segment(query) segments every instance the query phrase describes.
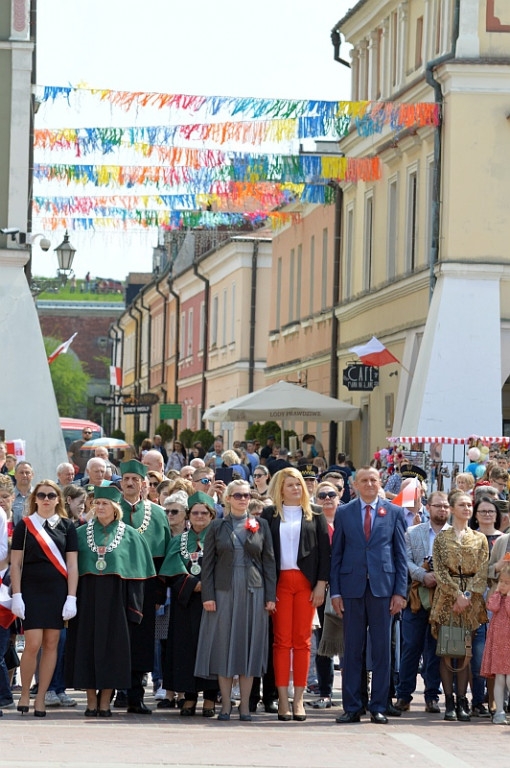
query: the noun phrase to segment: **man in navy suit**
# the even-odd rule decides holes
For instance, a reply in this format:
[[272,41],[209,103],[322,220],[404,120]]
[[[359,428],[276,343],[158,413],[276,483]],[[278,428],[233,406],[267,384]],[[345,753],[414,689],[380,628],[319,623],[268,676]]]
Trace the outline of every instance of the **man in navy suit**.
[[359,722],[362,710],[361,687],[364,653],[368,630],[371,644],[372,674],[371,698],[368,706],[373,723],[387,723],[384,713],[387,707],[390,682],[391,660],[391,617],[405,608],[407,587],[407,561],[405,541],[406,526],[403,509],[379,497],[381,485],[379,474],[375,468],[363,467],[358,470],[353,484],[359,498],[339,507],[336,513],[332,549],[330,585],[333,609],[344,619],[344,657],[342,683],[344,714],[336,720],[340,723]]

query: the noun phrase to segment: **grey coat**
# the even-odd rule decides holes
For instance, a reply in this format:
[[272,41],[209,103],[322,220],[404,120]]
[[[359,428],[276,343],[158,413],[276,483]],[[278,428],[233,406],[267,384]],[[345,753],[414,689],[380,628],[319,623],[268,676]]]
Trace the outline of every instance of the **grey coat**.
[[[407,559],[408,570],[412,581],[418,581],[423,584],[425,574],[428,572],[422,567],[424,561],[429,555],[429,535],[431,527],[430,522],[428,521],[408,528],[405,534]],[[450,524],[445,524],[444,529],[450,528]]]
[[[204,553],[202,561],[202,602],[216,600],[215,591],[221,590],[225,591],[231,589],[234,554],[233,528],[230,516],[220,519],[216,519],[209,525],[204,542]],[[276,569],[271,534],[267,522],[259,517],[259,530],[254,533],[248,533],[244,548],[249,560],[247,579],[249,588],[264,588],[265,602],[274,602],[276,598]]]

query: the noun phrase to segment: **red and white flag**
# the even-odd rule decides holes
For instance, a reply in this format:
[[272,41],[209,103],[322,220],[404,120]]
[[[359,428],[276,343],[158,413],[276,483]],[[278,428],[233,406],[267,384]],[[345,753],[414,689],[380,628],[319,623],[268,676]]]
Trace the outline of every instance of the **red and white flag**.
[[55,350],[48,358],[48,364],[50,364],[61,354],[67,352],[70,346],[77,334],[76,331],[69,339],[58,346]]
[[397,496],[392,499],[391,503],[401,507],[409,508],[413,507],[418,496],[421,492],[420,481],[416,476],[408,483],[404,487]]
[[7,629],[12,623],[16,617],[11,610],[12,599],[6,586],[2,583],[2,579],[0,576],[0,627]]
[[358,355],[362,362],[367,365],[378,367],[392,363],[399,363],[398,359],[394,357],[390,351],[374,336],[373,336],[371,340],[365,344],[349,348],[350,351]]
[[110,385],[114,387],[122,387],[122,370],[120,367],[110,366]]

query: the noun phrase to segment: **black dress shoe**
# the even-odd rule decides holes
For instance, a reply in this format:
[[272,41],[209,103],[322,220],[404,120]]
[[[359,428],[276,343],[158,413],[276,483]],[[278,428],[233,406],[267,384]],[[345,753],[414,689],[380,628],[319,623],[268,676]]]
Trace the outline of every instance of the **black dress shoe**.
[[394,707],[402,712],[409,711],[410,709],[410,702],[407,701],[399,698],[397,700]]
[[127,711],[129,713],[143,715],[152,715],[152,710],[147,707],[143,702],[136,705],[132,705],[128,706]]
[[276,713],[278,710],[277,702],[272,701],[274,702],[269,702],[264,704],[264,711],[267,713]]
[[392,703],[388,703],[387,710],[386,708],[385,714],[386,716],[393,717],[400,717],[402,713],[402,712],[399,708],[395,707]]
[[336,718],[336,722],[341,724],[346,723],[355,723],[360,722],[360,711],[354,712],[344,712],[344,714]]
[[389,723],[387,718],[383,713],[379,712],[372,712],[371,715],[371,722],[377,724],[385,724]]
[[118,691],[115,699],[113,704],[114,708],[119,708],[123,709],[127,707],[128,705],[127,695],[124,693],[120,691]]
[[425,711],[429,713],[439,713],[441,712],[439,704],[436,700],[427,700],[425,706]]

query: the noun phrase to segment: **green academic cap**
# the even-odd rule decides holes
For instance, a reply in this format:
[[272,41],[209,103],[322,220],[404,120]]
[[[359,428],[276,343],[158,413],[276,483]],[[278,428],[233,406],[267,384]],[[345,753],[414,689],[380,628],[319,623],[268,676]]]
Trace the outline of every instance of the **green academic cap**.
[[120,503],[122,497],[120,491],[115,486],[111,485],[109,486],[96,486],[94,489],[94,498],[104,498],[108,499],[113,502]]
[[128,473],[136,474],[142,476],[140,477],[145,478],[147,473],[147,467],[140,462],[134,459],[128,461],[120,463],[120,471],[122,476]]

